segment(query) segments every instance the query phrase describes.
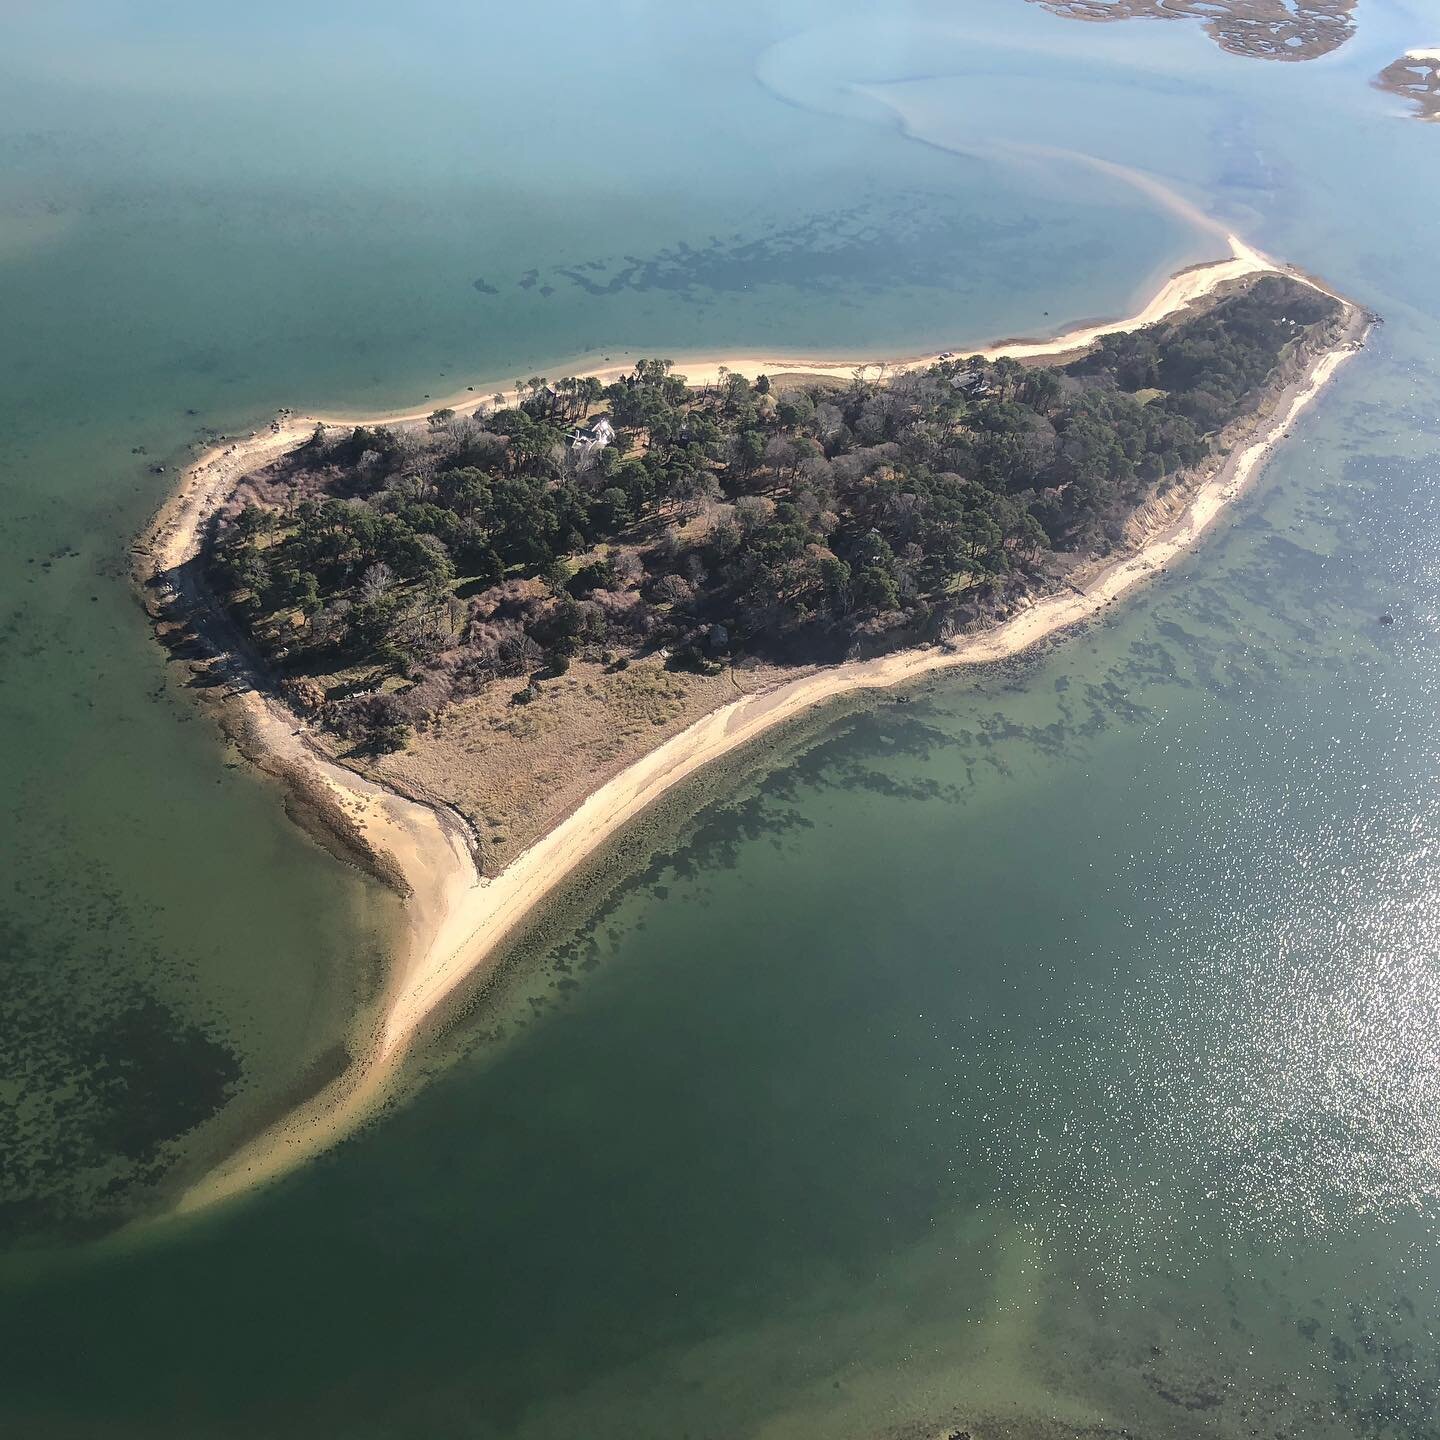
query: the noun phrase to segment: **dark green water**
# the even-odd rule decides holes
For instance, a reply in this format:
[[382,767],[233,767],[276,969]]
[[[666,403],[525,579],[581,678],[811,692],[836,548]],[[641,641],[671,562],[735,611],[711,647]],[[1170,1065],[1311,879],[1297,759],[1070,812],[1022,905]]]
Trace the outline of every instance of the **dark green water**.
[[[1437,1071],[1437,451],[1434,132],[1399,122],[1364,79],[1423,33],[1395,6],[1363,9],[1358,39],[1327,64],[1273,67],[1224,57],[1188,25],[1082,27],[996,0],[977,6],[727,8],[705,20],[639,4],[602,17],[561,6],[548,21],[357,9],[344,32],[263,7],[204,28],[168,6],[22,16],[0,107],[5,241],[5,756],[7,850],[6,1185],[14,1247],[0,1269],[0,1432],[29,1436],[867,1436],[911,1424],[979,1433],[1431,1437],[1440,1432]],[[239,426],[272,405],[407,400],[466,374],[503,376],[593,345],[688,350],[744,344],[902,348],[1111,310],[1204,244],[1121,189],[957,155],[1001,140],[1052,143],[1156,169],[1267,249],[1320,272],[1388,318],[1220,535],[1107,622],[1020,663],[838,718],[793,764],[713,799],[643,876],[531,971],[418,1099],[333,1154],[232,1210],[97,1247],[73,1238],[87,1216],[141,1203],[145,1168],[206,1142],[195,1121],[232,1091],[231,1115],[297,1085],[383,952],[387,907],[290,831],[272,795],[220,759],[124,598],[123,550],[195,425]],[[893,88],[912,137],[838,87],[852,80]],[[58,25],[96,24],[94,51],[75,52]]]

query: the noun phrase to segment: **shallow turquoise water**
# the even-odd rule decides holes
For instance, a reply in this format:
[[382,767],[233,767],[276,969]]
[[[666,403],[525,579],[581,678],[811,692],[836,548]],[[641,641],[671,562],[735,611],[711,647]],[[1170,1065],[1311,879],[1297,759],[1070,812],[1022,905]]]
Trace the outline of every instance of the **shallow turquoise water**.
[[[163,997],[256,1085],[326,1033],[384,913],[354,914],[366,890],[288,832],[269,794],[220,762],[163,677],[116,572],[125,535],[166,483],[144,470],[202,422],[235,426],[274,404],[406,399],[464,375],[500,376],[595,345],[717,350],[731,343],[900,348],[1122,308],[1148,277],[1194,255],[1194,233],[1079,169],[975,159],[999,142],[1056,144],[1155,169],[1263,247],[1308,266],[1387,316],[1372,352],[1349,368],[1219,537],[1103,624],[1023,662],[839,718],[798,761],[708,805],[644,876],[517,983],[506,1007],[414,1102],[329,1157],[233,1210],[115,1245],[17,1248],[0,1272],[0,1420],[23,1435],[867,1436],[912,1423],[1042,1435],[1050,1422],[1154,1435],[1430,1436],[1436,1433],[1436,838],[1436,303],[1429,291],[1435,132],[1399,123],[1363,82],[1416,35],[1395,8],[1372,7],[1353,45],[1318,66],[1247,65],[1181,25],[1087,27],[993,2],[976,7],[794,7],[675,18],[649,6],[444,28],[437,9],[399,26],[377,7],[340,36],[261,8],[186,41],[187,12],[142,6],[96,42],[133,62],[124,91],[32,16],[0,131],[52,135],[6,173],[26,206],[60,205],[63,230],[0,267],[11,316],[10,535],[22,560],[73,539],[80,556],[9,571],[5,724],[25,748],[5,797],[23,849],[12,906],[34,950],[21,974],[37,1015],[83,973],[100,1019],[166,955]],[[187,1051],[154,1083],[150,1115],[220,1063]],[[95,1041],[29,1025],[26,1055],[95,1062]],[[113,1089],[53,1130],[101,1154]],[[54,974],[48,937],[72,930],[107,959]],[[912,134],[844,82],[894,88]],[[590,276],[630,278],[599,296],[552,267]],[[702,115],[703,137],[662,125],[673,113]],[[116,1025],[107,1055],[146,1044]]]

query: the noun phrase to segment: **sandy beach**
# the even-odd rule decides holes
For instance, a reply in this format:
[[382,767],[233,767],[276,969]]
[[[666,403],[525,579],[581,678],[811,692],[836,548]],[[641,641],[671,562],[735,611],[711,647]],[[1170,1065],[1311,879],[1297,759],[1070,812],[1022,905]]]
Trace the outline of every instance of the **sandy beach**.
[[[374,849],[390,858],[408,890],[405,937],[388,984],[375,1033],[355,1045],[356,1058],[345,1076],[221,1164],[181,1196],[179,1211],[196,1211],[283,1174],[353,1130],[381,1103],[414,1037],[467,985],[484,974],[531,911],[662,795],[703,767],[819,704],[853,691],[904,684],[944,669],[1000,661],[1096,614],[1196,544],[1226,505],[1246,486],[1295,421],[1357,348],[1363,327],[1357,317],[1350,334],[1261,412],[1218,470],[1192,491],[1182,511],[1157,525],[1138,548],[1090,573],[1082,593],[1068,589],[1033,602],[1002,624],[951,643],[810,671],[715,709],[598,787],[574,811],[492,879],[481,879],[458,823],[442,810],[398,795],[332,762],[310,743],[300,722],[278,702],[252,689],[236,697],[275,772],[320,787]],[[306,439],[317,423],[354,424],[355,418],[286,414],[250,439],[222,444],[198,458],[155,521],[140,554],[144,579],[185,601],[204,605],[194,573],[206,522],[227,499],[238,479]],[[1123,320],[1092,324],[1046,339],[1007,341],[944,353],[1035,358],[1077,350],[1105,333],[1141,327],[1173,314],[1229,281],[1282,267],[1230,236],[1230,257],[1173,275],[1139,312]],[[874,361],[731,355],[678,360],[674,368],[696,386],[716,381],[722,370],[848,377]],[[363,418],[366,424],[421,425],[434,408],[472,406],[496,392],[478,385],[411,411]],[[884,363],[888,371],[922,367],[939,357],[925,356]],[[629,363],[589,372],[605,380],[629,371]]]

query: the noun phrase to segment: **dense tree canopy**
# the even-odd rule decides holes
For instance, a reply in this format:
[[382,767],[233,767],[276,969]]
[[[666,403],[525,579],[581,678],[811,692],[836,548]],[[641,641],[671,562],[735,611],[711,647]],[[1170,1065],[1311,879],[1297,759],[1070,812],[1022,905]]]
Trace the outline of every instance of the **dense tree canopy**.
[[[1296,344],[1337,320],[1337,303],[1291,280],[1269,275],[1197,316],[1106,338],[1064,368],[958,358],[886,380],[787,386],[735,375],[694,390],[662,360],[648,360],[611,386],[586,378],[521,380],[516,402],[468,418],[437,410],[419,433],[358,426],[347,433],[320,431],[280,466],[285,504],[247,506],[220,529],[211,548],[212,573],[258,648],[283,671],[323,673],[376,664],[459,699],[492,678],[565,665],[573,655],[667,646],[678,662],[706,666],[740,649],[786,658],[833,658],[857,647],[892,645],[982,617],[1071,552],[1103,552],[1118,541],[1132,509],[1171,475],[1207,461],[1220,430],[1252,408]],[[396,739],[395,707],[383,705],[369,732]]]

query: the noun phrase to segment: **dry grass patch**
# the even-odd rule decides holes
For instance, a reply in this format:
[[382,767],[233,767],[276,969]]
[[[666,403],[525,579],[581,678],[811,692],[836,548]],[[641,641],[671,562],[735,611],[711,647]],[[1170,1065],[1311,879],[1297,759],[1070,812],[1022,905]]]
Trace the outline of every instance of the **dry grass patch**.
[[376,777],[423,790],[452,804],[468,818],[483,841],[485,870],[495,873],[574,808],[598,785],[712,709],[796,671],[777,666],[755,665],[709,677],[668,670],[658,658],[645,658],[620,671],[578,660],[564,676],[539,682],[537,697],[525,704],[513,698],[524,682],[499,681],[475,698],[445,711],[434,727],[416,735],[404,751],[378,759],[371,768]]

